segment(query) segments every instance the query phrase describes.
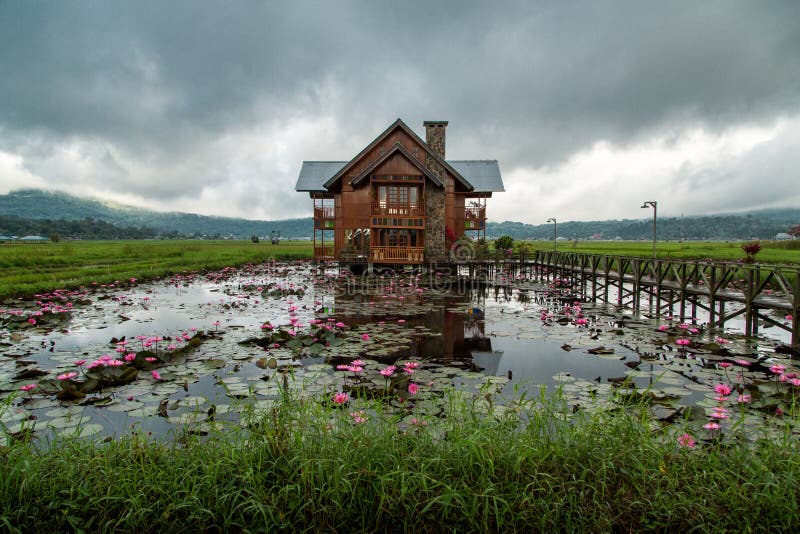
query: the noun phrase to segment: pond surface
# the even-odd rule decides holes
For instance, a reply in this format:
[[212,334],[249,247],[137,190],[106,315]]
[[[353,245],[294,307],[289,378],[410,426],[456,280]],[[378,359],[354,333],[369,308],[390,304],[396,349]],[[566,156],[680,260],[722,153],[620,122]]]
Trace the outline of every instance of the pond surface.
[[[696,433],[708,436],[744,428],[754,437],[798,426],[795,396],[800,390],[800,376],[781,339],[747,339],[733,331],[707,333],[701,319],[686,325],[665,317],[659,322],[608,306],[576,301],[569,288],[555,288],[535,279],[499,277],[492,286],[474,285],[467,279],[455,284],[450,277],[413,274],[355,277],[319,271],[306,262],[265,264],[204,274],[188,273],[150,284],[132,280],[37,296],[35,301],[8,300],[0,304],[0,394],[4,400],[0,430],[12,437],[71,435],[106,437],[138,430],[164,436],[178,429],[202,433],[272,409],[284,395],[307,396],[367,409],[377,399],[412,423],[441,414],[442,392],[452,387],[495,394],[508,403],[523,392],[537,395],[541,387],[561,394],[572,410],[615,409],[632,404],[649,406],[657,424],[691,426]],[[503,402],[487,406],[487,413],[503,413]]]

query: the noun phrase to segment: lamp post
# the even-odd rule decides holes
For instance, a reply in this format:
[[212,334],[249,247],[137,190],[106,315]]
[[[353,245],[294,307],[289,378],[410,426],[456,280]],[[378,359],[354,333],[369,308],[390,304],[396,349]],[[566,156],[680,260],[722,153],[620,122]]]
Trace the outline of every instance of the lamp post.
[[557,251],[557,219],[554,217],[547,219],[547,222],[552,222],[554,225],[554,251]]
[[644,208],[653,207],[653,266],[655,269],[656,253],[656,244],[657,236],[656,232],[657,224],[657,201],[645,201],[641,207]]

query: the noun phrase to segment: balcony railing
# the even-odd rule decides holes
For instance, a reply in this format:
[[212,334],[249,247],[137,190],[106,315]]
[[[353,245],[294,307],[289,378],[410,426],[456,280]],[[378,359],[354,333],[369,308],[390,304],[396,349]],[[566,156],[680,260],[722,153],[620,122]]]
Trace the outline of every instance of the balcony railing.
[[486,206],[469,206],[465,208],[465,220],[486,220]]
[[394,216],[409,217],[420,217],[424,216],[424,207],[419,203],[390,203],[383,201],[374,201],[372,204],[372,215]]
[[314,218],[314,228],[317,230],[331,230],[335,228],[335,219],[320,219]]
[[334,248],[331,244],[330,246],[326,245],[327,246],[314,246],[314,258],[317,259],[331,260],[334,259]]
[[335,210],[333,206],[324,206],[322,207],[318,206],[314,206],[314,219],[322,220],[327,219],[334,219],[335,215]]
[[422,263],[424,260],[424,247],[377,247],[373,246],[370,250],[370,258],[373,263],[391,263],[414,264]]

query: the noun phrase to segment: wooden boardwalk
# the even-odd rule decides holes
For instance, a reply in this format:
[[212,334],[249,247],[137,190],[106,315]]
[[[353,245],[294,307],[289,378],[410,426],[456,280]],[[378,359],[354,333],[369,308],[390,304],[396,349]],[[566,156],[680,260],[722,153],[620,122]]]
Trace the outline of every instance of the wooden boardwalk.
[[726,321],[739,316],[744,318],[746,335],[758,335],[759,321],[791,332],[791,346],[796,351],[800,351],[800,323],[797,319],[800,308],[800,265],[767,265],[717,261],[659,259],[549,251],[539,251],[533,256],[521,256],[499,260],[485,260],[475,259],[462,263],[472,279],[504,272],[514,275],[534,276],[544,280],[564,280],[588,299],[630,307],[640,313],[645,300],[651,316],[674,315],[683,321],[695,317],[699,308],[709,314],[709,327],[723,329]]

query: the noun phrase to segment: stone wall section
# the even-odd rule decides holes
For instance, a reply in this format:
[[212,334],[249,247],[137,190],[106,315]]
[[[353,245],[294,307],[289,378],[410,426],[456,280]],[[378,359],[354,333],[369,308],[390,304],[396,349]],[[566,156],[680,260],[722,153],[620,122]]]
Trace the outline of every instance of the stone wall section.
[[[434,261],[442,261],[446,258],[445,235],[445,189],[430,183],[425,187],[426,203],[426,217],[425,260],[429,262]],[[426,165],[442,182],[445,174],[441,165],[428,155],[426,159]]]
[[[446,259],[445,229],[445,198],[445,188],[440,188],[431,183],[426,186],[425,192],[426,214],[425,259],[428,262],[442,261]],[[445,156],[445,131],[448,121],[425,121],[424,125],[426,129],[426,142],[433,151],[444,160]],[[425,166],[445,185],[447,176],[444,168],[430,155],[426,154]]]

